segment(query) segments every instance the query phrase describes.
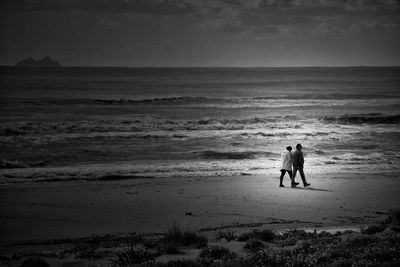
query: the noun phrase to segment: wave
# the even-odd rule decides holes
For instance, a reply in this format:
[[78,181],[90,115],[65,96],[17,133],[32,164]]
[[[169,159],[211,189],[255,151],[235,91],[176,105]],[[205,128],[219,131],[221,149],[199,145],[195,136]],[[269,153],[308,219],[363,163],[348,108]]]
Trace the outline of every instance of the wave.
[[45,165],[47,163],[44,161],[26,162],[17,160],[9,160],[3,159],[1,163],[0,164],[0,169],[22,168],[41,167]]
[[15,136],[27,134],[56,133],[82,133],[105,132],[150,132],[158,130],[164,131],[195,130],[241,130],[245,128],[250,128],[254,125],[271,123],[276,122],[279,118],[266,118],[254,117],[239,119],[209,118],[205,118],[198,120],[168,120],[149,117],[147,118],[138,118],[130,120],[105,120],[91,121],[87,120],[63,122],[21,122],[0,124],[0,136]]
[[340,107],[349,105],[358,107],[368,105],[375,106],[398,105],[400,98],[378,96],[374,98],[372,95],[367,97],[362,96],[360,97],[341,95],[337,95],[322,97],[304,94],[294,96],[288,95],[252,97],[228,96],[211,97],[207,96],[176,96],[164,97],[142,98],[139,95],[137,99],[125,98],[114,99],[104,98],[97,99],[87,98],[66,99],[58,98],[15,99],[9,99],[5,102],[0,99],[0,104],[7,106],[36,107],[46,108],[66,106],[80,106],[80,108],[106,106],[111,108],[118,107],[128,108],[135,107],[169,107],[173,108],[190,107],[223,109],[262,108],[289,108],[314,107]]
[[100,98],[102,99],[82,98],[47,98],[47,97],[31,99],[12,99],[2,100],[1,103],[5,105],[15,105],[16,103],[21,104],[38,106],[59,105],[91,105],[95,104],[106,105],[127,105],[132,104],[141,105],[150,104],[154,105],[183,104],[208,103],[216,103],[226,101],[229,99],[217,98],[212,98],[196,96],[178,96],[176,97],[161,97],[137,99],[122,98],[116,99]]
[[229,152],[224,152],[209,150],[205,150],[207,151],[195,152],[194,153],[202,158],[211,159],[253,159],[259,157],[272,155],[274,153],[264,152],[255,151]]
[[383,115],[380,113],[369,113],[367,114],[357,114],[337,116],[329,116],[321,117],[320,120],[327,123],[348,124],[361,124],[365,123],[374,124],[396,124],[400,123],[400,114],[396,115]]
[[263,123],[274,122],[278,119],[274,118],[266,118],[254,117],[250,117],[252,118],[238,119],[220,119],[214,118],[204,119],[197,121],[189,121],[195,124],[205,125],[210,124],[258,124]]
[[270,133],[259,132],[253,133],[248,133],[244,132],[246,133],[240,133],[241,136],[253,136],[270,137],[283,137],[291,135],[290,133],[286,132]]
[[178,97],[165,97],[159,98],[141,99],[137,100],[127,99],[96,99],[95,101],[99,103],[115,105],[116,104],[155,104],[159,105],[176,104],[188,104],[201,103],[220,102],[224,100],[216,98],[198,97],[180,96]]
[[400,103],[398,98],[380,96],[374,97],[372,95],[366,97],[339,95],[320,97],[312,95],[300,95],[292,97],[291,95],[280,95],[282,96],[252,97],[207,97],[193,96],[165,97],[158,98],[140,99],[133,100],[129,99],[95,99],[96,104],[116,105],[159,106],[176,106],[185,107],[183,106],[225,109],[250,108],[281,108],[285,107],[289,108],[310,107],[334,107],[350,105],[357,106],[362,106],[369,105],[373,106],[390,105],[394,105]]
[[250,99],[261,100],[267,100],[288,99],[303,100],[307,99],[318,100],[342,100],[357,99],[361,99],[365,100],[368,99],[372,100],[381,99],[392,99],[394,95],[388,94],[367,94],[365,93],[360,95],[360,94],[333,93],[315,94],[317,93],[309,94],[308,94],[304,93],[306,94],[289,95],[267,96],[254,97]]

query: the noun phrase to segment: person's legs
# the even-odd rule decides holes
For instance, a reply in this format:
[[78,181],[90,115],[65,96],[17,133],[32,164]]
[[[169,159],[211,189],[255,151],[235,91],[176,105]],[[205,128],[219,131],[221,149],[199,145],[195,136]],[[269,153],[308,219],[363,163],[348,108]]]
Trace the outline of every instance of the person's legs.
[[291,182],[293,178],[293,174],[291,170],[286,171],[288,172]]
[[280,185],[278,186],[283,187],[283,178],[285,174],[286,170],[283,170],[282,168],[281,172],[280,181]]
[[299,171],[300,174],[303,182],[304,187],[309,186],[310,184],[306,182],[305,176],[304,172],[302,168],[300,168]]
[[293,167],[293,174],[291,178],[291,186],[294,187],[295,187],[297,183],[296,184],[295,179],[297,172],[297,168],[295,167]]

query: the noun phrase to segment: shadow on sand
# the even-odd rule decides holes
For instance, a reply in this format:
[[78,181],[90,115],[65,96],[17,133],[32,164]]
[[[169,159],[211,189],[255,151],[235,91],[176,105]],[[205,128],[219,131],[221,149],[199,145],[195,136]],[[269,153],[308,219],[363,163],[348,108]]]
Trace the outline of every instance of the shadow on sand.
[[305,187],[307,188],[301,187],[293,187],[295,188],[289,187],[284,187],[286,188],[293,189],[308,190],[318,191],[329,192],[333,192],[333,190],[321,189],[321,188]]

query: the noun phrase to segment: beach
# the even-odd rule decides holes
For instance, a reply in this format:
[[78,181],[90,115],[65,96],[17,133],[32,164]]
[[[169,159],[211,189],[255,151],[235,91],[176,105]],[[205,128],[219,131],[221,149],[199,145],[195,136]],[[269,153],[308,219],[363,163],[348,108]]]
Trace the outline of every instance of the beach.
[[141,178],[115,181],[89,182],[42,183],[1,186],[1,240],[28,240],[87,237],[96,234],[140,232],[138,233],[162,233],[170,222],[175,221],[194,229],[226,227],[239,227],[243,225],[284,224],[305,223],[311,227],[322,226],[362,226],[380,221],[388,214],[389,210],[397,208],[400,198],[398,192],[399,184],[398,173],[384,173],[344,174],[339,177],[334,174],[318,180],[308,177],[312,184],[310,188],[290,188],[289,178],[285,179],[286,188],[278,188],[279,177],[263,176],[207,177],[201,179],[191,178],[184,179],[180,178],[169,179]]
[[[367,256],[369,263],[397,262],[395,256],[399,243],[398,233],[391,230],[390,226],[378,226],[383,222],[387,222],[390,215],[398,211],[399,195],[398,172],[331,175],[315,180],[310,176],[311,187],[290,188],[288,178],[284,181],[286,188],[278,187],[279,176],[250,176],[183,178],[136,178],[102,181],[80,181],[25,183],[0,186],[1,262],[1,266],[17,266],[21,263],[37,264],[45,262],[53,266],[86,266],[90,264],[97,266],[126,265],[118,257],[130,249],[145,254],[136,254],[128,261],[159,266],[190,266],[194,264],[205,266],[217,262],[223,266],[242,266],[246,262],[252,266],[263,266],[256,254],[274,251],[291,255],[283,264],[305,264],[320,265],[327,261],[339,262],[335,255],[342,255],[342,261],[364,263]],[[189,236],[197,235],[206,241],[200,245],[196,239],[181,244],[174,231],[187,231]],[[203,255],[209,250],[223,251],[213,253],[229,253],[231,259],[213,259]],[[333,236],[342,242],[338,248],[326,248],[326,242],[332,242]],[[306,245],[311,247],[312,253],[323,253],[320,257],[303,250]],[[251,240],[243,239],[250,233],[258,234]],[[267,260],[274,266],[281,266],[283,262]],[[359,254],[347,254],[355,245]],[[387,242],[379,245],[382,252],[376,252],[378,242]],[[368,251],[369,246],[376,247],[374,254]],[[257,233],[267,234],[268,238]]]

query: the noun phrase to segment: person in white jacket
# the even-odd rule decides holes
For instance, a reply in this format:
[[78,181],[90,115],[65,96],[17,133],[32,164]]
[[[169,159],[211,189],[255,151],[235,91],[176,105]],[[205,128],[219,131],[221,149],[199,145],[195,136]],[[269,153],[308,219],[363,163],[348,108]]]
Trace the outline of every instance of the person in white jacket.
[[286,151],[282,152],[281,157],[281,166],[280,173],[281,171],[280,182],[280,187],[284,187],[283,182],[283,178],[286,173],[287,171],[291,180],[292,186],[297,186],[295,185],[299,183],[294,183],[293,179],[292,170],[292,165],[293,159],[292,161],[293,155],[291,151],[292,151],[292,147],[291,146],[287,146],[289,147],[286,147]]

